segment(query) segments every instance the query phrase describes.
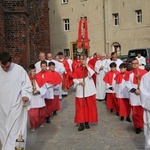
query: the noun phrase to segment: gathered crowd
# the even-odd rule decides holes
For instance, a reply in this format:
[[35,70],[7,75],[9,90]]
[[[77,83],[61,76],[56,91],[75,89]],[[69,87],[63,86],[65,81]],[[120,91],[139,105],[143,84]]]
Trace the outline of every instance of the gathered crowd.
[[[69,88],[73,85],[76,90],[75,97],[75,114],[74,123],[79,124],[78,131],[81,131],[85,129],[90,129],[90,123],[98,123],[98,113],[96,104],[96,100],[100,102],[102,101],[106,101],[106,107],[110,113],[113,113],[120,117],[120,121],[124,121],[133,122],[135,129],[135,133],[139,134],[144,127],[145,141],[148,141],[150,136],[149,121],[149,115],[150,105],[148,101],[150,98],[149,87],[150,89],[150,73],[144,69],[145,59],[140,55],[132,59],[131,63],[131,67],[117,58],[117,54],[114,52],[106,54],[101,54],[95,53],[92,57],[89,53],[88,57],[83,55],[78,56],[73,60],[68,57],[70,56],[64,56],[62,52],[59,52],[54,58],[50,52],[46,55],[43,51],[39,53],[39,60],[37,63],[29,65],[28,73],[20,66],[12,62],[9,53],[3,52],[0,57],[1,66],[0,69],[0,93],[1,97],[0,106],[0,112],[2,120],[0,122],[0,140],[2,144],[2,150],[12,150],[15,146],[15,140],[21,131],[22,136],[26,139],[26,131],[27,115],[28,115],[31,128],[30,131],[33,132],[39,127],[44,127],[44,122],[49,123],[51,122],[50,117],[53,115],[57,115],[57,113],[61,108],[60,102],[63,96],[67,96]],[[145,143],[146,147],[148,142]]]

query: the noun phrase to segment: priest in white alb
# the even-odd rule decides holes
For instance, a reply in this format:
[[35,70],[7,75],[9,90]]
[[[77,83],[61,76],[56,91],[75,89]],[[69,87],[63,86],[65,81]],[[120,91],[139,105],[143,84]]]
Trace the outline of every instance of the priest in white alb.
[[144,109],[144,118],[143,116],[144,122],[144,127],[145,143],[145,148],[146,150],[150,149],[150,72],[147,73],[142,77],[140,85],[140,92],[141,100],[140,98],[142,106]]
[[30,95],[32,91],[32,87],[28,76],[25,70],[20,66],[16,64],[11,62],[11,56],[6,52],[2,52],[0,56],[0,119],[0,141],[2,145],[2,150],[14,150],[15,148],[15,142],[21,132],[23,137],[23,138],[26,142],[27,119],[27,107],[27,103],[30,99]]
[[106,85],[104,81],[103,80],[104,77],[107,71],[105,67],[106,66],[106,62],[105,55],[102,55],[101,60],[98,60],[95,65],[95,70],[97,74],[96,79],[96,91],[97,89],[96,99],[98,99],[100,101],[104,100],[106,95]]
[[107,71],[110,71],[111,70],[110,67],[109,67],[112,62],[115,62],[117,66],[116,68],[118,69],[116,70],[120,72],[120,68],[119,67],[121,63],[122,65],[123,61],[121,59],[117,58],[117,53],[116,52],[112,52],[111,54],[111,58],[107,60],[107,64],[106,65]]

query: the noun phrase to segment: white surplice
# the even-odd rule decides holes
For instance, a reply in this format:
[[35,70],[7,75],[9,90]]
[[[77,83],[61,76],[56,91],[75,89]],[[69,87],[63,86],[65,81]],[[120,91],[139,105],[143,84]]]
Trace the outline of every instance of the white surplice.
[[116,98],[129,98],[129,92],[127,90],[126,86],[126,82],[123,78],[122,81],[122,82],[118,84],[118,83],[115,84],[115,88]]
[[46,93],[47,91],[47,89],[43,86],[40,88],[37,83],[35,80],[35,82],[36,90],[40,92],[40,94],[35,95],[31,95],[30,108],[40,108],[45,106],[45,101],[43,97]]
[[41,97],[43,97],[49,100],[54,99],[54,85],[53,84],[49,84],[47,83],[42,86],[44,87],[45,85],[46,91],[46,93]]
[[70,59],[67,60],[67,61],[69,65],[69,67],[72,73],[72,65],[73,61]]
[[22,132],[24,140],[26,141],[27,121],[27,107],[23,107],[23,104],[22,97],[27,96],[30,100],[31,96],[32,88],[29,77],[28,76],[25,70],[20,66],[16,64],[12,63],[8,71],[6,73],[0,66],[0,119],[0,140],[2,144],[2,150],[14,150],[15,145],[15,141],[18,137],[21,131]]
[[[84,81],[85,79],[84,92],[84,96],[87,97],[91,96],[96,94],[96,90],[94,82],[92,76],[95,72],[89,67],[87,68],[88,70],[88,75],[89,76],[85,77]],[[76,89],[76,93],[75,97],[82,98],[83,98],[83,86],[78,84],[81,82],[83,82],[83,79],[73,79],[74,85],[74,86]]]
[[138,61],[140,66],[139,67],[139,68],[144,69],[145,69],[146,61],[146,59],[142,56],[140,57],[136,57],[136,58]]
[[41,70],[41,65],[40,67],[41,61],[39,61],[35,63],[36,71],[36,73],[39,73]]
[[[103,80],[103,79],[106,74],[106,67],[105,69],[106,63],[106,59],[104,60],[98,60],[95,65],[95,70],[97,74],[96,77],[96,88],[97,94],[96,95],[96,99],[105,99],[106,93],[106,84]],[[105,68],[101,69],[99,69],[103,66]]]
[[147,149],[145,150],[150,149],[150,72],[149,72],[144,75],[143,76],[141,80],[140,87],[140,94],[142,107],[144,108],[144,127],[145,143],[145,149]]
[[[112,81],[113,79],[112,84],[111,86],[109,83],[106,83],[106,93],[115,93],[115,89],[116,81],[114,79],[116,76],[114,73],[113,77]],[[111,90],[108,88],[112,87],[114,90]]]
[[129,91],[133,88],[137,89],[138,85],[133,83],[134,73],[131,73],[129,77],[129,81],[126,81],[126,87],[129,93],[129,97],[130,105],[133,106],[141,106],[140,96],[135,94],[136,93],[132,93]]

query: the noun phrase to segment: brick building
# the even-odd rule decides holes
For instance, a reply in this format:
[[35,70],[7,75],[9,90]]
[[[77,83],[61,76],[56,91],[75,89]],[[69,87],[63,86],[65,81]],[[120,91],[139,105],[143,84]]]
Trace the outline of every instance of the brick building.
[[13,58],[14,59],[12,60],[21,65],[25,68],[27,68],[30,63],[35,63],[38,59],[38,54],[40,51],[49,52],[50,50],[50,46],[49,25],[48,0],[16,0],[0,0],[0,51],[6,50],[6,51],[10,52]]

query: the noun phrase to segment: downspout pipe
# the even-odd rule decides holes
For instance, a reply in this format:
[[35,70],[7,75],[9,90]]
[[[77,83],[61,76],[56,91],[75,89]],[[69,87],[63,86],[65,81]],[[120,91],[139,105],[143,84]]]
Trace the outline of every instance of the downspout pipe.
[[106,46],[107,42],[106,41],[106,15],[105,10],[106,10],[105,6],[106,8],[105,4],[105,0],[103,0],[103,19],[104,33],[104,52],[107,53]]

